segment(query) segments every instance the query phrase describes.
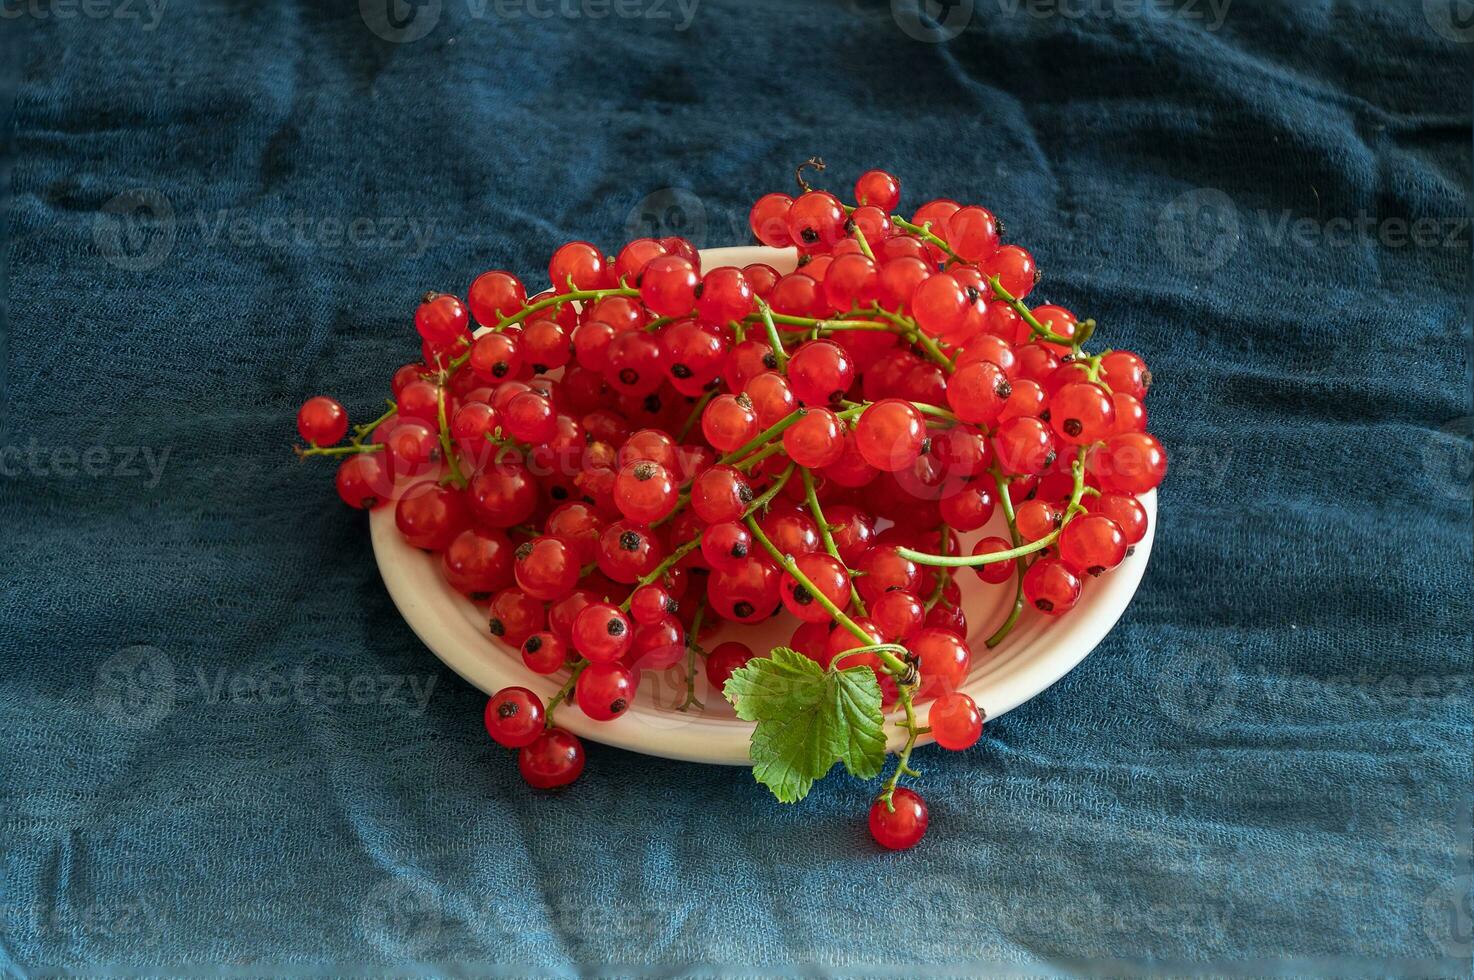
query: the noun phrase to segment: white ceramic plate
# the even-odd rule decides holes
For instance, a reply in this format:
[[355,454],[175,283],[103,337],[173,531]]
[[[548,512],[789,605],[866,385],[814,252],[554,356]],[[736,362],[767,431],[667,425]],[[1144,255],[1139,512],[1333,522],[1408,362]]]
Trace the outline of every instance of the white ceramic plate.
[[[1155,492],[1141,498],[1150,520],[1146,536],[1119,568],[1087,582],[1081,601],[1072,612],[1055,620],[1026,609],[1014,632],[993,652],[982,643],[1005,617],[1014,595],[1013,583],[989,587],[967,568],[958,571],[974,659],[964,688],[991,720],[1049,688],[1093,650],[1125,611],[1145,571],[1156,527]],[[560,689],[565,675],[548,677],[526,670],[517,650],[490,636],[485,611],[449,587],[442,577],[439,558],[408,545],[397,531],[391,506],[373,512],[369,521],[376,559],[389,593],[412,629],[431,651],[466,680],[488,694],[511,684],[526,687],[548,699]],[[748,765],[751,724],[738,720],[719,692],[710,689],[699,667],[695,694],[704,707],[678,711],[686,696],[684,672],[680,665],[670,670],[644,673],[634,705],[615,722],[592,722],[574,707],[559,708],[558,724],[595,741],[656,756],[709,763]],[[783,273],[794,269],[796,252],[758,246],[703,250],[704,269],[766,262]],[[798,623],[785,613],[757,627],[728,625],[713,642],[738,638],[758,652],[786,642]],[[963,536],[964,547],[985,534],[1008,535],[1001,513],[986,530]],[[905,739],[893,729],[889,748],[897,751]],[[930,709],[928,704],[919,707],[923,725]]]

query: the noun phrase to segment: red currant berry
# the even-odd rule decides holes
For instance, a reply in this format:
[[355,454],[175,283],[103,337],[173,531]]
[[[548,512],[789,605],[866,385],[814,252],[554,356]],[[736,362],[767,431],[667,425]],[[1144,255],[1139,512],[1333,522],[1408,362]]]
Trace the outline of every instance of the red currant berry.
[[709,523],[735,521],[741,518],[754,498],[754,492],[745,475],[731,466],[716,465],[698,475],[692,485],[691,506],[702,520]]
[[746,644],[734,641],[728,641],[718,645],[708,653],[705,664],[705,672],[709,683],[714,690],[721,691],[734,672],[743,667],[754,658],[755,654]]
[[1016,525],[1021,536],[1027,541],[1038,541],[1057,530],[1062,514],[1060,510],[1047,500],[1035,498],[1026,501],[1019,505],[1016,511]]
[[569,658],[569,647],[563,639],[551,632],[543,631],[530,636],[522,643],[521,654],[524,664],[533,672],[544,675],[553,674],[566,665]]
[[899,180],[894,176],[884,170],[874,169],[861,174],[855,185],[855,199],[859,205],[872,205],[886,212],[894,211],[899,202],[901,190]]
[[298,431],[302,438],[310,444],[328,446],[335,444],[345,437],[348,426],[347,412],[336,400],[323,396],[316,396],[306,401],[298,412],[297,419]]
[[633,638],[630,621],[620,609],[607,603],[600,602],[591,604],[579,612],[573,623],[572,640],[575,649],[587,659],[595,663],[608,663],[617,660],[628,650]]
[[552,789],[570,784],[582,773],[585,763],[585,755],[580,739],[565,730],[554,728],[547,731],[519,752],[519,770],[524,780],[531,786],[538,789]]
[[633,698],[637,684],[635,674],[617,663],[597,663],[592,663],[581,672],[575,684],[575,696],[580,709],[590,718],[596,721],[607,721],[612,720],[625,712]]
[[878,289],[880,301],[889,309],[898,310],[909,307],[918,286],[932,275],[934,270],[926,261],[912,256],[902,256],[886,262],[879,268]]
[[1023,588],[1026,601],[1040,611],[1053,615],[1060,615],[1070,610],[1078,602],[1081,592],[1081,580],[1063,561],[1044,557],[1030,566],[1023,579]]
[[879,470],[893,472],[909,468],[920,456],[926,437],[926,427],[922,414],[907,402],[896,399],[883,399],[867,407],[861,415],[855,431],[857,447],[865,462]]
[[846,351],[836,343],[826,340],[814,340],[801,345],[790,358],[788,364],[788,378],[794,394],[804,405],[814,407],[830,405],[843,399],[854,379],[854,365]]
[[640,283],[640,278],[644,270],[652,259],[669,254],[667,249],[658,241],[652,238],[638,238],[625,245],[618,254],[615,261],[615,277],[636,286]]
[[986,209],[975,205],[959,209],[948,218],[948,242],[958,256],[969,262],[979,262],[991,256],[999,248],[999,233],[997,219]]
[[923,626],[926,613],[925,605],[914,593],[903,590],[893,590],[881,594],[870,606],[870,616],[885,637],[887,642],[904,643]]
[[758,241],[767,246],[777,248],[786,248],[794,243],[788,227],[788,214],[794,202],[787,194],[771,193],[762,196],[754,204],[749,215],[749,223],[751,231]]
[[786,218],[788,231],[793,243],[803,247],[811,247],[822,244],[831,246],[843,236],[846,216],[843,206],[833,195],[822,191],[808,191],[798,197],[789,208]]
[[[1010,558],[994,562],[972,566],[977,575],[985,582],[992,584],[999,584],[1010,580],[1015,573],[1016,559]],[[970,554],[974,556],[1002,553],[1013,549],[1011,543],[1000,537],[985,537],[975,543]]]
[[757,415],[759,425],[765,428],[775,424],[793,412],[799,405],[787,378],[773,371],[766,371],[751,378],[742,391],[750,400]]
[[879,297],[879,272],[873,260],[863,254],[855,253],[840,256],[833,261],[824,280],[824,295],[830,307],[840,311],[869,306]]
[[521,365],[521,348],[520,333],[503,332],[482,334],[472,345],[468,365],[473,373],[480,379],[488,383],[495,383],[514,375]]
[[980,270],[989,278],[998,277],[1003,288],[1016,299],[1022,299],[1031,292],[1039,277],[1039,273],[1032,256],[1028,251],[1016,245],[1007,245],[999,248],[980,263]]
[[708,442],[720,452],[730,452],[744,445],[759,433],[758,417],[750,397],[745,394],[735,395],[729,393],[720,395],[708,403],[702,414],[702,431]]
[[516,749],[529,745],[542,735],[544,727],[544,707],[540,699],[534,692],[522,687],[507,687],[498,691],[488,700],[484,713],[485,728],[493,740],[504,747]]
[[734,521],[728,521],[708,525],[702,532],[701,554],[711,569],[730,569],[749,557],[753,544],[750,532],[745,525]]
[[1147,433],[1128,432],[1112,436],[1089,459],[1088,468],[1101,489],[1133,494],[1142,494],[1157,487],[1165,477],[1167,466],[1166,454],[1158,439]]
[[965,693],[953,692],[937,698],[931,706],[928,721],[937,744],[948,750],[958,751],[970,748],[980,739],[983,726],[982,716],[973,699]]
[[1062,530],[1058,542],[1059,558],[1075,572],[1096,576],[1119,565],[1126,555],[1128,544],[1122,528],[1112,519],[1104,515],[1088,513],[1074,517]]
[[556,537],[544,536],[524,543],[517,548],[514,572],[518,586],[531,597],[544,601],[556,600],[572,592],[578,581],[580,570],[576,553],[563,541]]
[[[807,577],[818,593],[842,610],[848,606],[850,596],[848,572],[838,559],[823,553],[811,553],[798,556],[794,561],[798,571]],[[808,622],[826,622],[832,617],[812,591],[790,574],[785,574],[782,579],[781,596],[784,605],[795,616]]]
[[544,629],[546,622],[546,613],[544,605],[516,588],[509,588],[498,593],[492,600],[489,611],[490,615],[489,626],[491,634],[514,647],[520,647],[529,636]]
[[646,266],[640,281],[641,301],[653,312],[660,316],[684,316],[692,312],[696,304],[696,293],[700,280],[696,267],[687,259],[671,255],[656,257]]
[[481,521],[493,527],[505,528],[524,523],[537,509],[539,500],[536,481],[521,460],[507,458],[485,467],[472,478],[469,490],[470,502],[473,511]]
[[884,636],[877,624],[867,617],[853,618],[854,623],[867,638],[863,640],[845,625],[836,625],[830,631],[821,663],[826,668],[842,657],[836,665],[839,670],[862,666],[868,667],[879,676],[880,662],[874,653],[867,653],[844,656],[848,651],[885,642]]
[[752,287],[741,270],[730,267],[723,267],[709,271],[703,278],[697,302],[697,312],[703,321],[724,325],[732,321],[741,320],[753,311],[755,301]]
[[844,450],[844,435],[842,423],[834,413],[825,408],[815,408],[809,410],[785,430],[782,438],[784,450],[796,464],[812,469],[824,468],[838,461]]
[[947,382],[947,400],[954,413],[965,422],[991,426],[997,421],[1013,391],[1012,385],[1002,369],[990,361],[978,361],[960,366]]
[[604,285],[609,271],[606,266],[607,259],[597,247],[586,241],[573,241],[560,246],[551,256],[549,264],[549,280],[555,292],[562,293],[574,290],[586,290],[597,289]]
[[1111,398],[1115,413],[1115,423],[1111,435],[1126,432],[1145,432],[1147,428],[1147,415],[1145,407],[1139,399],[1132,395],[1113,391]]
[[396,525],[411,546],[438,553],[446,549],[454,538],[470,524],[470,516],[463,493],[448,487],[441,487],[434,480],[413,485],[401,496],[396,507]]
[[606,352],[605,380],[620,394],[635,398],[642,398],[656,391],[666,379],[662,365],[662,352],[657,338],[643,331],[629,331],[618,334],[611,340]]
[[947,273],[938,273],[927,278],[916,287],[911,298],[912,313],[918,324],[925,332],[934,336],[950,333],[961,325],[969,309],[969,300],[962,286],[955,277]]
[[863,573],[857,580],[857,589],[867,602],[874,601],[886,591],[895,590],[918,592],[922,578],[920,570],[915,563],[899,554],[896,546],[892,544],[880,544],[872,547],[857,559],[854,566],[855,571]]
[[1045,423],[1035,417],[1016,417],[1000,422],[993,437],[993,448],[998,462],[1006,473],[1014,475],[1040,475],[1055,461],[1056,455],[1053,435]]
[[471,315],[477,323],[488,327],[497,325],[503,319],[520,311],[527,303],[524,284],[514,275],[501,269],[483,273],[474,280],[468,292],[468,303]]
[[1144,361],[1137,355],[1131,352],[1117,350],[1103,355],[1100,362],[1100,378],[1114,393],[1129,395],[1137,399],[1144,399],[1150,386],[1151,376]]
[[614,502],[626,519],[639,524],[649,524],[664,517],[673,510],[678,498],[678,490],[674,478],[664,466],[648,460],[641,460],[626,464],[619,472],[614,489]]
[[708,580],[708,601],[714,611],[725,619],[752,624],[767,619],[780,606],[779,589],[779,572],[772,564],[753,558],[748,558],[726,568],[714,569]]
[[904,787],[898,787],[893,792],[891,800],[892,810],[883,799],[876,799],[869,808],[868,825],[873,839],[883,847],[892,850],[904,850],[915,846],[925,835],[929,820],[928,808],[920,795]]
[[472,527],[460,532],[448,545],[442,557],[443,570],[448,583],[457,590],[475,599],[483,601],[490,598],[492,594],[512,584],[514,577],[513,567],[514,549],[506,534],[500,530]]
[[661,561],[663,551],[646,526],[624,520],[611,523],[601,534],[599,552],[596,558],[601,571],[613,581],[629,584],[650,573]]
[[1116,420],[1114,404],[1109,394],[1098,385],[1087,382],[1077,382],[1064,385],[1055,392],[1049,402],[1050,425],[1063,442],[1074,445],[1087,445],[1108,437],[1114,428]]
[[921,677],[921,687],[918,694],[921,698],[934,697],[956,690],[965,680],[970,664],[971,653],[966,643],[958,634],[947,629],[927,627],[913,636],[907,645],[916,658]]
[[980,529],[992,519],[996,503],[993,488],[987,483],[977,482],[960,487],[957,492],[943,496],[938,502],[942,520],[956,531],[964,532]]
[[350,455],[339,467],[335,476],[335,486],[340,497],[348,506],[358,509],[372,509],[387,501],[392,490],[392,479],[384,460],[380,459],[383,453]]
[[1144,538],[1148,527],[1148,519],[1145,507],[1134,497],[1127,494],[1113,493],[1109,492],[1085,499],[1085,506],[1089,512],[1101,514],[1112,519],[1121,528],[1128,546],[1138,543]]
[[468,329],[469,316],[463,304],[454,295],[430,293],[415,312],[415,327],[424,343],[438,349],[446,347],[463,337]]

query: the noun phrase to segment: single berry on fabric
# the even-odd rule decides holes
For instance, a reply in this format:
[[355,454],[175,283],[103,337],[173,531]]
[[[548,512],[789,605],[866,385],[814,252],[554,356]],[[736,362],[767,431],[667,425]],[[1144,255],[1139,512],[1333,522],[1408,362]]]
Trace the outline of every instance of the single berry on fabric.
[[884,799],[876,799],[869,808],[868,825],[873,839],[884,848],[892,850],[904,850],[915,846],[924,836],[928,828],[929,816],[927,805],[920,795],[905,787],[897,787],[892,795],[890,808]]
[[937,744],[948,750],[958,751],[974,746],[981,736],[984,721],[972,697],[960,692],[953,692],[941,696],[933,702],[929,715],[929,724]]
[[302,438],[312,445],[329,446],[339,442],[346,436],[348,425],[348,416],[342,405],[327,396],[317,396],[307,400],[300,409],[297,418],[298,431]]
[[521,775],[530,786],[540,789],[552,789],[568,785],[578,778],[585,766],[585,754],[580,739],[563,729],[551,728],[520,750],[518,762]]

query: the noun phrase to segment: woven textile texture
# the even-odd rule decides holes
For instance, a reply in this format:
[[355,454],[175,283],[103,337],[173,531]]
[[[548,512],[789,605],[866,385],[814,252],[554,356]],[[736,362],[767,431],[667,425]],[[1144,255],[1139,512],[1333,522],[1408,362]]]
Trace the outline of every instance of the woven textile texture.
[[[1472,26],[1463,0],[952,1],[919,16],[915,0],[367,0],[345,3],[4,0],[8,281],[0,473],[0,961],[10,972],[595,974],[802,970],[833,974],[1188,971],[1465,975],[1470,968],[1471,552],[1469,319]],[[1101,342],[1142,352],[1154,370],[1151,421],[1173,455],[1151,567],[1126,617],[1083,665],[960,753],[918,752],[933,830],[912,852],[877,854],[860,818],[874,787],[836,773],[799,806],[778,806],[745,770],[666,762],[591,745],[587,774],[564,795],[534,795],[481,728],[483,697],[439,664],[406,627],[380,584],[362,517],[338,505],[329,466],[295,463],[293,413],[306,395],[336,392],[359,421],[376,414],[393,368],[417,356],[409,317],[418,295],[505,266],[540,284],[548,253],[566,239],[617,243],[655,229],[710,246],[747,242],[746,204],[768,190],[791,190],[793,165],[818,153],[836,191],[873,165],[902,175],[904,211],[942,195],[993,207],[1045,274],[1037,295],[1098,319]]]

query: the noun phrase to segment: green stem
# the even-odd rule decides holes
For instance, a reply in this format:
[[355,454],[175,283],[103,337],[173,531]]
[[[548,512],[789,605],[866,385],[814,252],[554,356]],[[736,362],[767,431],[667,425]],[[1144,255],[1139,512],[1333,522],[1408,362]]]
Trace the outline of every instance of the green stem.
[[[844,564],[819,501],[811,472],[806,467],[802,472],[807,503],[812,516],[818,526],[823,544],[827,553]],[[850,583],[851,603],[861,616],[869,615],[851,576]]]
[[909,760],[920,732],[916,719],[910,690],[908,686],[902,689],[901,696],[906,715],[905,726],[908,732],[907,740],[898,758],[897,765],[878,798],[884,801],[889,811],[894,811],[893,795],[902,775],[908,773],[914,776],[920,774],[909,768]]
[[[1026,569],[1023,563],[1019,563],[1016,570],[1014,602],[1007,618],[997,631],[985,641],[985,645],[991,649],[1001,643],[1013,629],[1021,616],[1024,605],[1023,582]],[[1011,541],[1015,546],[1021,543],[1021,536],[1017,528],[1016,515],[1008,488],[1009,482],[995,466],[992,473],[998,493],[999,503],[1003,511],[1009,532]]]
[[691,628],[686,639],[686,699],[678,709],[683,712],[694,706],[703,711],[705,705],[694,696],[695,682],[696,656],[699,648],[699,635],[706,609],[706,603],[704,598],[696,610]]
[[313,445],[306,448],[294,447],[294,451],[299,457],[304,458],[314,456],[340,456],[375,452],[384,450],[386,446],[381,443],[364,445],[351,443],[347,445],[332,447],[318,447]]
[[777,363],[777,370],[781,373],[785,373],[788,356],[776,327],[771,309],[765,301],[758,299],[758,312],[767,332],[768,341]]
[[1073,341],[1054,332],[1040,323],[1029,308],[1016,298],[1001,284],[1000,276],[986,277],[995,295],[1014,310],[1026,323],[1035,335],[1045,340],[1066,345],[1072,345]]
[[923,225],[917,225],[904,219],[898,215],[892,215],[891,220],[894,225],[934,245],[951,258],[960,261],[960,257],[956,254],[948,243],[930,231],[931,223],[927,222]]
[[858,243],[863,254],[868,258],[875,262],[875,256],[862,230],[857,224],[853,224],[851,235]]
[[[925,603],[925,608],[929,612],[936,606],[944,594],[946,585],[951,580],[952,572],[945,568],[936,572],[936,583],[932,593]],[[950,550],[951,528],[943,524],[939,529],[941,554],[947,554]]]
[[437,416],[439,441],[453,481],[458,489],[465,489],[468,485],[449,437],[445,393],[446,378],[442,377],[437,389]]
[[[574,290],[554,295],[524,307],[521,311],[503,319],[490,328],[493,332],[500,332],[534,314],[546,309],[560,306],[570,302],[590,300],[597,301],[610,296],[620,296],[639,297],[639,289],[627,287],[596,290]],[[460,368],[469,358],[471,352],[467,351],[451,361],[449,367],[453,370]]]
[[545,729],[551,729],[553,725],[554,712],[557,707],[568,698],[573,689],[578,677],[589,664],[588,660],[581,660],[573,666],[570,675],[560,690],[548,703],[545,710]]
[[700,399],[696,402],[675,438],[677,444],[683,443],[686,436],[700,418],[706,406],[718,392],[718,388],[713,388],[702,395]]
[[772,438],[780,434],[799,419],[803,413],[799,410],[795,410],[758,434],[746,443],[719,459],[717,464],[724,465],[730,465],[739,460],[752,451],[770,442]]
[[361,444],[363,439],[369,435],[381,425],[397,413],[397,406],[394,401],[387,399],[388,409],[380,416],[371,422],[355,427],[354,435],[351,441],[354,445]]

